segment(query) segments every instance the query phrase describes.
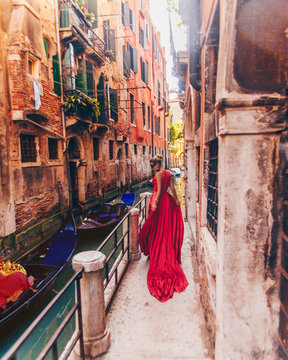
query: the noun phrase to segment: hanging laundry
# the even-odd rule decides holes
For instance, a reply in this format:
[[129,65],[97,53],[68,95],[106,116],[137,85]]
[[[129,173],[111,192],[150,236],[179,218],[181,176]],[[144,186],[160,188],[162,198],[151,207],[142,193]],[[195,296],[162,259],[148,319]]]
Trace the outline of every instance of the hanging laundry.
[[34,91],[35,103],[35,109],[38,110],[40,108],[41,104],[40,94],[37,83],[34,79],[33,84]]

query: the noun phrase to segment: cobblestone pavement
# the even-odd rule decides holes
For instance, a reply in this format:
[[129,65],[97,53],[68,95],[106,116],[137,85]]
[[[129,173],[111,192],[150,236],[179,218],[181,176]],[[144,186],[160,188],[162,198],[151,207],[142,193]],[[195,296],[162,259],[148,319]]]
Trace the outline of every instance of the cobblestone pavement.
[[141,259],[131,264],[118,290],[106,319],[107,325],[111,333],[111,344],[108,352],[96,359],[103,360],[168,360],[175,359],[208,360],[213,359],[209,350],[209,341],[199,297],[199,286],[197,282],[197,271],[190,229],[188,223],[185,223],[184,240],[182,251],[182,267],[190,284],[183,293],[174,293],[174,297],[163,304],[150,295],[146,282],[146,278],[150,260],[141,253]]

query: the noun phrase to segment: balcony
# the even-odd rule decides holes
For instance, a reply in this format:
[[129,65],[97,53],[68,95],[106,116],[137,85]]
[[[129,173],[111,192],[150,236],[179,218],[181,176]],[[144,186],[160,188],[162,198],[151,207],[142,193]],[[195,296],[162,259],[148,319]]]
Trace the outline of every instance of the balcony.
[[85,54],[100,65],[100,64],[104,63],[105,59],[106,44],[96,33],[93,29],[92,24],[87,17],[87,14],[85,14],[74,0],[59,1],[60,25],[60,37],[63,44],[67,44],[72,43],[75,50],[75,55],[78,56],[85,52]]
[[63,106],[65,114],[66,122],[66,127],[73,127],[79,129],[85,129],[89,132],[97,135],[104,136],[109,128],[109,122],[107,117],[102,112],[102,104],[98,102],[95,98],[91,98],[79,90],[76,89],[73,91],[66,92],[66,97],[64,101]]

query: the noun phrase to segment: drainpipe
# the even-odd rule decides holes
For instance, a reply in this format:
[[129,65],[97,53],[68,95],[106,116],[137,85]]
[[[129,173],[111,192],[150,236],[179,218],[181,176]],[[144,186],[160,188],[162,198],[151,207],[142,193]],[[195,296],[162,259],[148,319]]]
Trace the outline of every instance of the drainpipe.
[[[58,57],[59,64],[60,86],[60,105],[61,117],[63,133],[63,149],[64,159],[66,166],[66,172],[68,180],[68,206],[69,206],[73,205],[72,196],[71,182],[70,175],[69,162],[67,150],[66,126],[64,111],[62,106],[64,97],[63,94],[63,88],[62,67],[61,50],[60,46],[59,25],[58,0],[54,0],[55,12],[55,20],[56,34],[56,38]],[[61,208],[62,212],[63,214],[63,211],[64,205],[62,201],[61,206]]]
[[58,56],[59,66],[60,83],[61,95],[60,93],[61,111],[61,118],[63,131],[64,143],[64,152],[65,152],[67,144],[66,143],[66,127],[64,111],[62,107],[63,101],[63,90],[62,71],[62,66],[61,51],[60,46],[59,27],[59,22],[58,5],[58,1],[54,0],[55,12],[55,17],[56,35],[56,39]]
[[108,121],[109,119],[110,117],[111,119],[111,115],[110,100],[110,87],[108,82],[106,85],[107,98],[108,112]]
[[151,113],[152,117],[151,122],[151,128],[152,144],[152,157],[154,157],[154,134],[153,136],[154,128],[154,103],[155,102],[151,101]]

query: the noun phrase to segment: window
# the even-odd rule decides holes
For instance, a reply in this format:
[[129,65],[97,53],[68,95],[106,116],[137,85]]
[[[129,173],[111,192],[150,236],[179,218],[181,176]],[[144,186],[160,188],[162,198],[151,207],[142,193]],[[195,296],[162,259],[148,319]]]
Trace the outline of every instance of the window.
[[135,124],[135,107],[134,98],[134,94],[130,93],[130,120],[132,124]]
[[49,156],[49,160],[54,160],[58,159],[58,140],[53,138],[48,138],[48,144]]
[[93,141],[93,150],[94,160],[99,160],[100,154],[100,149],[99,138],[95,138],[94,136]]
[[21,161],[24,162],[36,162],[37,156],[36,148],[36,144],[35,139],[37,138],[33,135],[23,134],[20,135],[21,156]]
[[143,124],[144,128],[146,128],[146,115],[145,102],[142,102],[142,110]]
[[137,73],[138,71],[138,53],[137,49],[132,48],[132,47],[129,43],[128,47],[129,49],[130,65],[130,69],[133,70],[134,73]]
[[104,22],[103,20],[103,27],[104,41],[106,45],[106,50],[107,50],[112,53],[110,59],[113,61],[117,60],[116,59],[116,47],[115,34],[115,30],[110,28],[110,22],[109,20],[105,20]]
[[39,61],[31,56],[29,54],[28,59],[27,70],[28,74],[29,74],[35,78],[38,78],[39,76]]
[[159,80],[158,82],[158,106],[162,105],[161,104],[161,88]]
[[114,148],[114,142],[113,140],[109,140],[109,159],[112,160],[113,160],[114,156],[113,151],[114,153],[113,149],[114,151],[113,146]]
[[207,212],[207,224],[210,231],[215,240],[217,239],[217,225],[218,203],[218,175],[217,171],[218,155],[218,144],[216,140],[210,144],[209,151],[209,160],[208,169],[209,173],[208,184]]
[[149,146],[149,155],[151,155],[151,146]]
[[144,145],[142,148],[142,154],[145,155],[146,151],[146,147]]
[[129,156],[128,143],[125,143],[125,155],[127,159]]
[[85,0],[85,6],[88,10],[88,11],[93,13],[95,17],[95,19],[92,23],[92,27],[95,28],[99,27],[98,26],[98,5],[96,0]]
[[134,154],[137,155],[137,144],[134,144]]

